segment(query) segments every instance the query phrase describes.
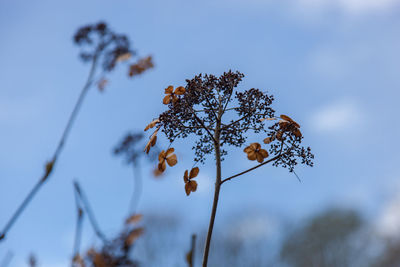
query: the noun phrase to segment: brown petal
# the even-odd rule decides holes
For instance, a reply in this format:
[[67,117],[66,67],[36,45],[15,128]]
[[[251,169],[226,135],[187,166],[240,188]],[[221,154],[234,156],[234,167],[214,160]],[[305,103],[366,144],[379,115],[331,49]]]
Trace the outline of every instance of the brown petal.
[[264,139],[264,144],[268,144],[272,142],[273,140],[274,142],[275,137],[273,136],[271,136]]
[[297,127],[293,132],[294,135],[299,138],[300,137],[302,136],[301,132]]
[[188,176],[188,170],[185,170],[185,172],[183,178],[185,183],[187,183],[189,181]]
[[268,152],[264,149],[262,149],[258,152],[262,155],[263,158],[267,158],[269,156]]
[[161,121],[158,119],[156,119],[154,120],[149,124],[148,124],[144,130],[145,131],[146,131],[151,128],[152,128],[159,122]]
[[178,98],[174,93],[172,96],[172,101],[173,103],[177,102]]
[[292,122],[294,121],[288,116],[286,115],[281,114],[283,115],[280,115],[280,118],[287,121]]
[[164,172],[166,168],[166,164],[164,160],[158,164],[158,169],[160,172]]
[[197,182],[193,180],[185,184],[185,191],[187,195],[190,195],[191,192],[195,192],[197,189]]
[[134,224],[140,221],[141,220],[143,216],[140,214],[135,214],[131,216],[126,219],[125,224]]
[[190,172],[189,178],[193,178],[197,177],[197,176],[199,172],[199,168],[197,167],[193,168],[192,168]]
[[165,94],[171,94],[173,92],[173,88],[175,88],[171,85],[169,86],[165,89]]
[[256,152],[252,151],[248,153],[247,158],[250,160],[255,160],[256,158]]
[[258,143],[253,143],[249,146],[253,148],[253,150],[256,150],[261,148],[261,145]]
[[185,88],[181,86],[180,86],[176,88],[174,94],[179,95],[183,95],[185,92]]
[[248,153],[254,150],[251,146],[247,146],[249,147],[246,147],[243,151],[246,153]]
[[174,152],[174,148],[170,147],[172,148],[167,149],[165,156],[168,157],[168,155],[172,154]]
[[117,57],[116,62],[120,62],[125,61],[130,59],[132,55],[130,52],[128,52],[123,54],[122,54]]
[[171,167],[177,164],[177,156],[174,154],[170,155],[170,156],[166,158],[166,160],[169,166],[171,166]]
[[150,143],[152,147],[156,144],[157,139],[157,135],[153,135],[151,139],[150,138]]
[[158,159],[161,163],[162,159],[163,161],[166,156],[166,154],[164,150],[162,150],[159,154]]
[[289,126],[290,123],[287,121],[282,120],[280,121],[279,122],[279,127],[282,129],[284,129]]
[[137,228],[133,230],[132,230],[129,234],[125,240],[125,244],[128,246],[130,246],[143,234],[144,230],[144,228]]
[[261,163],[263,162],[264,158],[261,153],[256,153],[256,157],[258,162]]
[[168,104],[170,103],[170,99],[171,99],[170,95],[166,95],[163,100],[163,104],[167,105]]

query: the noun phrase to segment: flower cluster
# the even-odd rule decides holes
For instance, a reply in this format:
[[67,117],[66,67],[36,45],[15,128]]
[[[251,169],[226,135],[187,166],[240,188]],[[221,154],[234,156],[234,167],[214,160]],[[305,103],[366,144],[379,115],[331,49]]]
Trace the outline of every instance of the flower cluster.
[[[301,159],[301,163],[312,166],[313,155],[310,149],[300,146],[303,137],[299,129],[300,125],[286,115],[281,115],[281,120],[268,127],[269,121],[276,120],[274,111],[271,106],[274,98],[261,90],[253,88],[239,92],[235,90],[244,76],[242,73],[229,71],[218,77],[211,75],[198,75],[190,80],[186,80],[186,87],[179,86],[174,90],[174,86],[167,86],[163,102],[169,108],[147,126],[145,130],[156,127],[146,147],[147,152],[153,144],[159,131],[163,132],[171,144],[177,139],[186,138],[190,135],[197,137],[192,148],[195,155],[194,162],[199,163],[204,163],[207,155],[213,153],[223,158],[228,152],[225,148],[226,146],[241,147],[246,143],[248,132],[261,133],[267,135],[263,142],[269,145],[268,151],[261,148],[260,143],[252,143],[244,149],[249,160],[256,160],[261,164],[270,154],[275,159],[272,165],[288,167],[291,172],[299,159]],[[184,177],[186,193],[194,192],[198,185],[186,171]],[[168,153],[164,152],[159,158],[159,170],[164,171],[166,167],[165,160],[168,164]]]

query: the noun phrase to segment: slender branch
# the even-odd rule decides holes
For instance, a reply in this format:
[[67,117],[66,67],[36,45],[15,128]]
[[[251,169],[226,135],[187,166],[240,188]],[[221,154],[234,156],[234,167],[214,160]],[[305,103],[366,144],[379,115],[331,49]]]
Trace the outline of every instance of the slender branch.
[[187,254],[186,257],[189,267],[194,267],[195,252],[196,236],[194,233],[191,237],[191,245],[190,250]]
[[140,164],[134,163],[133,170],[133,178],[134,186],[131,198],[128,216],[129,216],[136,213],[139,203],[142,192],[143,186],[142,184],[142,180],[140,168]]
[[214,142],[214,144],[217,144],[217,142],[214,136],[209,130],[208,127],[206,127],[203,121],[193,112],[192,114],[194,115],[196,119],[207,132]]
[[222,184],[221,185],[227,181],[228,181],[244,174],[260,167],[278,159],[282,156],[288,153],[289,153],[289,151],[283,154],[280,154],[266,161],[251,168],[239,173],[229,177],[222,180],[220,184]]
[[82,234],[83,220],[83,215],[84,215],[82,207],[81,207],[78,193],[75,189],[74,191],[75,201],[77,212],[77,217],[75,233],[74,245],[73,250],[73,254],[71,266],[73,267],[75,266],[74,262],[75,264],[76,257],[78,257],[80,250],[81,238]]
[[36,183],[6,224],[2,231],[0,233],[0,241],[5,238],[5,236],[10,229],[18,218],[21,213],[22,213],[44,183],[50,176],[52,172],[54,166],[63,148],[73,124],[76,118],[84,100],[87,93],[92,83],[94,75],[96,71],[97,61],[100,51],[97,51],[93,59],[90,71],[85,84],[82,89],[79,97],[68,120],[65,128],[54,153],[52,159],[46,166],[46,170],[44,174],[37,183]]
[[84,193],[81,189],[77,181],[74,181],[74,183],[75,189],[87,214],[90,222],[96,234],[103,242],[103,243],[107,243],[107,240],[105,236],[102,232],[99,227],[96,219],[89,203]]

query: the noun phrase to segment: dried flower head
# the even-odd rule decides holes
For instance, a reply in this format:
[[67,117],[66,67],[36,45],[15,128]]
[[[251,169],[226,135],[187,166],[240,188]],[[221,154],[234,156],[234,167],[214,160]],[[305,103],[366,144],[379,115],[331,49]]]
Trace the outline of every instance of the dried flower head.
[[261,163],[265,160],[264,159],[268,157],[268,152],[264,149],[262,149],[260,144],[258,143],[252,143],[252,144],[244,149],[244,152],[247,153],[247,156],[249,160],[256,160],[260,163]]
[[199,172],[199,168],[197,167],[191,169],[190,174],[187,169],[186,171],[185,171],[183,179],[185,184],[185,191],[188,196],[189,196],[191,192],[195,192],[197,189],[197,182],[191,179],[196,178]]
[[162,150],[159,155],[158,158],[159,159],[158,168],[159,171],[164,172],[166,168],[166,162],[171,167],[177,164],[177,156],[172,152],[174,152],[174,148],[170,148],[166,151]]
[[178,96],[181,95],[183,95],[185,92],[185,88],[181,86],[177,87],[174,92],[174,88],[173,86],[169,86],[165,89],[165,93],[166,95],[163,100],[163,103],[167,105],[168,104],[172,101],[172,103],[174,103],[178,100]]

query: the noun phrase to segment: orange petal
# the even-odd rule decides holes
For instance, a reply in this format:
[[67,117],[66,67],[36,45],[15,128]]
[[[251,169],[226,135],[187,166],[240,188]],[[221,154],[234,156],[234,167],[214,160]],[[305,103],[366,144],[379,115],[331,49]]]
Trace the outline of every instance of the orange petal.
[[190,195],[191,191],[191,187],[189,183],[189,182],[185,184],[185,191],[188,197]]
[[172,154],[172,155],[166,158],[166,160],[169,166],[171,166],[171,167],[177,164],[177,156],[174,154]]
[[293,134],[297,137],[301,137],[302,136],[301,132],[297,127],[293,132]]
[[165,89],[165,94],[171,94],[173,92],[173,88],[175,88],[171,85],[169,86]]
[[135,214],[131,216],[126,219],[125,224],[135,224],[135,223],[140,221],[141,220],[143,216],[140,214]]
[[189,178],[194,178],[198,175],[199,171],[199,168],[197,167],[193,168],[192,168],[190,172]]
[[248,153],[254,150],[251,146],[247,146],[249,147],[246,147],[243,151],[246,153]]
[[171,99],[170,95],[166,95],[163,100],[163,104],[167,105],[168,104],[170,103],[170,99]]
[[273,137],[268,137],[263,140],[265,144],[268,144],[272,142],[275,138]]
[[197,186],[198,186],[197,182],[193,180],[192,179],[189,183],[191,187],[191,191],[194,192],[197,190]]
[[154,136],[150,139],[150,143],[152,147],[156,144],[157,139],[157,135],[152,135]]
[[185,92],[185,88],[181,86],[180,86],[176,88],[174,94],[179,95],[183,95]]

